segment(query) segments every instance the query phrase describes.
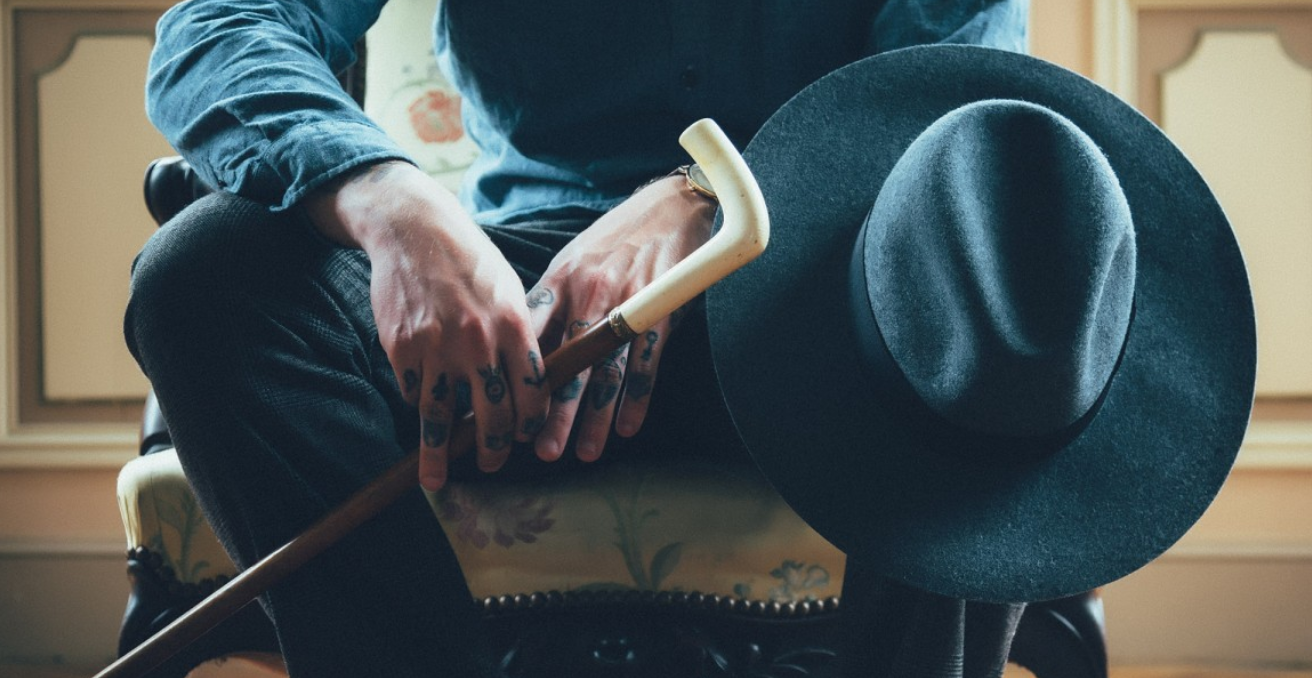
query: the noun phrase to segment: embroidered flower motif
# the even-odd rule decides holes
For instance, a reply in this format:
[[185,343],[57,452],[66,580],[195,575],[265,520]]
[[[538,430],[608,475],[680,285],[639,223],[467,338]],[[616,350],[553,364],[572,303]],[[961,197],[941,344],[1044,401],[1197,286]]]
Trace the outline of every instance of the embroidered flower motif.
[[460,98],[439,89],[431,89],[416,99],[409,105],[408,110],[411,126],[419,139],[426,143],[450,143],[458,140],[464,135],[460,115]]
[[779,586],[772,588],[768,594],[770,600],[780,602],[795,602],[815,599],[814,592],[807,593],[807,589],[818,589],[828,585],[830,577],[826,568],[817,564],[808,567],[803,563],[791,560],[784,560],[780,567],[771,570],[770,575],[781,582]]
[[539,535],[549,530],[555,522],[550,515],[555,506],[552,502],[537,496],[510,497],[482,496],[459,487],[449,487],[439,503],[442,517],[455,525],[456,537],[482,550],[493,542],[507,549],[517,542],[535,543]]

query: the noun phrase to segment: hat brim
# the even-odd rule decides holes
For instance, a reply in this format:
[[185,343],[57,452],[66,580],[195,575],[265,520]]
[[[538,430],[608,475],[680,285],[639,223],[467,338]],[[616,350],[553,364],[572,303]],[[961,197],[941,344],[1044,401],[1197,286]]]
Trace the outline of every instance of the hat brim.
[[[969,600],[1036,601],[1087,591],[1129,574],[1167,550],[1202,515],[1227,476],[1244,435],[1253,398],[1256,345],[1252,302],[1243,261],[1228,221],[1201,177],[1158,128],[1116,97],[1077,74],[1028,56],[967,45],[902,49],[845,66],[803,90],[768,120],[743,153],[765,196],[772,223],[771,244],[760,258],[707,292],[707,309],[714,363],[728,409],[754,460],[793,509],[825,538],[875,572],[927,591]],[[1024,463],[978,464],[921,450],[898,413],[883,405],[858,364],[847,302],[848,264],[857,234],[886,176],[908,145],[933,121],[962,105],[986,99],[1017,99],[1045,106],[1070,119],[1100,146],[1119,178],[1131,208],[1137,240],[1136,311],[1121,363],[1097,415],[1078,437],[1049,457]]]

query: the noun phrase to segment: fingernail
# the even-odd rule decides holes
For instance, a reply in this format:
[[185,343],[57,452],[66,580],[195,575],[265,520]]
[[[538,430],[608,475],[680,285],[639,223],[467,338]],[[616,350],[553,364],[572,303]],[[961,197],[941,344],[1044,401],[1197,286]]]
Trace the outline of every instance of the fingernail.
[[445,478],[441,476],[427,475],[420,478],[420,484],[423,489],[429,492],[435,492],[441,489],[444,484]]
[[588,462],[595,461],[599,455],[599,450],[594,444],[588,443],[582,443],[577,446],[576,453],[580,461]]
[[537,455],[544,461],[556,461],[561,455],[561,447],[553,440],[541,440],[536,446]]

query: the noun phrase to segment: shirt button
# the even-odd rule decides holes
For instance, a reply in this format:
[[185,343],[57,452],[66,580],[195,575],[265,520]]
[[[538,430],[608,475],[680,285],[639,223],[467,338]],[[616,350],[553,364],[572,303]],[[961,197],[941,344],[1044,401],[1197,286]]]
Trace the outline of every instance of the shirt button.
[[690,90],[694,88],[699,84],[700,76],[697,70],[693,67],[689,66],[680,74],[679,79],[680,84],[686,89]]

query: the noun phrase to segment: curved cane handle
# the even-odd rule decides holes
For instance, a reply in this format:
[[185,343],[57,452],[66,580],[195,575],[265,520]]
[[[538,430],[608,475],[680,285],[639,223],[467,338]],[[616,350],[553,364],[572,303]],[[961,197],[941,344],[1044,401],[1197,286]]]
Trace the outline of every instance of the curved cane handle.
[[756,182],[744,160],[718,125],[710,119],[701,119],[685,130],[678,140],[701,167],[715,189],[723,214],[723,225],[711,239],[657,279],[613,310],[634,333],[641,333],[688,302],[718,281],[747,263],[764,251],[769,237],[769,221],[764,199]]

